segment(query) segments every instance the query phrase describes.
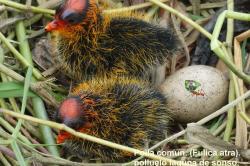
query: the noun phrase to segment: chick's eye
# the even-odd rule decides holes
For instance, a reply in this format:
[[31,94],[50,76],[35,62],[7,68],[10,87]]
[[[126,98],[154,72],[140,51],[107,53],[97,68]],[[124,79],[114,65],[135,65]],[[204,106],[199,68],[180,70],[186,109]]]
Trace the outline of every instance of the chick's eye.
[[82,15],[72,10],[68,10],[70,9],[66,10],[61,14],[61,19],[71,24],[81,23],[79,22],[81,22],[83,18]]

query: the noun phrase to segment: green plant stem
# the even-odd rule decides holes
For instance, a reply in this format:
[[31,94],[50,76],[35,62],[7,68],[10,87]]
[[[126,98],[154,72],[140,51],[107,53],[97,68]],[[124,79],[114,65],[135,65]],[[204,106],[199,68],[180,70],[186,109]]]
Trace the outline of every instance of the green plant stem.
[[[6,121],[2,118],[0,116],[0,124],[8,131],[12,133],[14,130],[14,128]],[[18,138],[24,142],[28,144],[31,144],[31,142],[24,136],[20,133],[18,133]]]
[[226,10],[220,14],[217,20],[213,33],[210,46],[211,46],[211,48],[216,54],[231,70],[234,73],[239,77],[245,81],[246,83],[250,84],[250,77],[243,72],[237,69],[237,68],[230,59],[226,58],[228,57],[228,53],[224,51],[223,50],[223,49],[226,50],[224,44],[223,46],[220,42],[219,44],[218,38],[223,24],[226,17],[228,18],[232,18],[237,19],[244,21],[250,21],[250,14],[238,13],[239,12],[228,11]]
[[[226,128],[224,134],[224,138],[223,138],[224,140],[229,142],[230,140],[233,127],[235,118],[235,108],[233,107],[232,109],[231,107],[227,114],[227,123]],[[229,89],[229,94],[228,99],[229,103],[235,99],[234,84],[232,80],[230,80]]]
[[3,63],[4,61],[4,51],[1,45],[0,46],[0,63]]
[[[1,32],[0,33],[0,40],[2,40],[2,41],[10,50],[13,54],[24,66],[25,67],[27,67],[31,65],[16,49],[15,48],[8,40],[8,38],[7,40]],[[33,68],[33,73],[36,78],[40,80],[44,78],[43,77],[39,71],[37,69]],[[22,44],[21,42],[20,44]],[[24,54],[26,54],[25,52]]]
[[1,162],[5,165],[3,166],[11,166],[11,165],[1,152],[0,153],[0,158]]
[[225,119],[219,127],[218,125],[218,127],[212,134],[216,136],[218,135],[225,129],[227,122]]
[[[229,18],[228,20],[227,18],[227,37],[226,35],[227,51],[229,56],[228,58],[232,61],[233,61],[232,50],[231,51],[232,46],[234,30],[234,20]],[[232,131],[235,118],[235,108],[232,108],[228,111],[227,116],[227,123],[226,128],[224,134],[224,138],[222,138],[226,141],[230,141],[231,133]],[[234,73],[230,71],[230,75],[229,92],[228,101],[230,102],[235,99],[235,92],[236,88],[239,89],[239,85],[235,75]],[[228,10],[234,11],[234,4],[233,0],[228,0],[227,3],[228,4],[227,6]]]
[[212,125],[209,130],[212,134],[221,124],[222,124],[224,120],[224,116],[222,114]]
[[5,156],[11,164],[13,166],[18,166],[18,162],[13,158],[10,156],[7,155]]
[[26,31],[23,21],[20,21],[16,23],[16,27],[15,25],[17,39],[19,43],[19,50],[22,55],[29,64],[30,66],[34,66],[33,65],[32,57],[29,52],[26,51],[30,50],[29,44],[27,40],[26,33]]
[[[22,103],[21,109],[21,113],[23,114],[25,113],[25,109],[27,104],[28,94],[27,96],[29,89],[31,80],[32,72],[32,67],[29,67],[27,71],[26,77],[25,78],[24,89]],[[20,131],[22,123],[23,123],[23,120],[20,119],[20,121],[19,119],[16,125],[16,127],[13,133],[12,134],[13,138],[15,139],[17,137],[17,133]]]
[[0,0],[0,3],[5,4],[3,5],[9,6],[13,8],[19,9],[25,11],[31,11],[35,13],[50,14],[54,14],[55,12],[54,10],[43,8],[31,6],[25,5],[15,2],[7,0]]
[[[227,33],[226,40],[227,46],[230,52],[231,52],[232,45],[233,41],[234,27],[234,20],[230,18],[228,18],[227,21]],[[232,0],[227,0],[227,7],[229,11],[233,11],[234,9],[234,1]]]
[[[16,28],[16,33],[20,44],[19,45],[20,52],[24,55],[25,55],[24,58],[28,61],[31,66],[33,65],[32,60],[32,56],[29,45],[28,41],[25,34],[26,34],[25,25],[24,27],[23,21],[21,21],[17,23]],[[36,116],[38,118],[47,120],[48,118],[46,110],[43,102],[41,98],[37,97],[33,97],[35,98],[32,98],[32,102]],[[39,126],[42,133],[44,142],[47,144],[55,144],[55,141],[52,134],[52,130],[47,126],[41,126],[42,125]],[[51,151],[49,152],[56,156],[59,156],[59,154],[58,150],[56,146],[48,146],[48,150]],[[33,83],[34,82],[37,80],[33,79]]]
[[18,162],[20,165],[21,166],[26,166],[25,159],[24,161],[24,156],[23,156],[21,151],[16,141],[14,139],[11,144],[12,149],[14,152]]
[[[37,117],[41,119],[48,119],[48,118],[44,104],[40,97],[34,97],[32,100],[32,102],[36,116]],[[46,145],[47,144],[52,145],[56,144],[52,134],[52,131],[50,127],[42,125],[39,125],[40,129],[42,132],[43,139]],[[56,156],[59,156],[59,152],[57,148],[57,146],[48,146],[48,149],[50,153]]]

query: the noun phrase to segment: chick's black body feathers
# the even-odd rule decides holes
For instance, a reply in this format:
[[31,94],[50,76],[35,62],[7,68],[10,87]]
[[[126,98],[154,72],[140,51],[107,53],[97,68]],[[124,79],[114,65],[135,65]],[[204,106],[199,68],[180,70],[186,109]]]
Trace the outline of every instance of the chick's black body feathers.
[[163,65],[176,50],[177,46],[177,42],[175,34],[169,29],[163,28],[135,18],[124,17],[108,18],[109,21],[105,21],[107,18],[99,16],[98,23],[89,29],[83,30],[84,33],[79,33],[77,39],[73,42],[62,36],[59,38],[58,47],[59,52],[56,58],[65,66],[63,66],[72,76],[72,78],[76,78],[82,80],[86,80],[90,79],[94,76],[106,76],[110,74],[115,74],[128,75],[148,79],[150,76],[150,70],[154,68],[158,65]]
[[[91,126],[89,134],[110,141],[127,146],[144,150],[149,142],[150,146],[165,138],[167,131],[169,120],[169,112],[166,107],[165,104],[166,99],[159,91],[153,88],[149,88],[148,86],[141,82],[133,80],[128,81],[123,78],[115,79],[112,78],[99,81],[93,80],[88,82],[89,87],[86,88],[86,84],[78,87],[73,94],[75,96],[80,96],[84,95],[86,98],[94,100],[95,104],[91,107],[93,112],[97,113],[97,118],[91,121]],[[65,140],[64,148],[67,150],[67,154],[73,154],[78,156],[81,158],[84,156],[89,156],[95,158],[99,158],[104,162],[120,162],[127,161],[135,157],[134,154],[126,154],[125,152],[87,141],[75,138]]]

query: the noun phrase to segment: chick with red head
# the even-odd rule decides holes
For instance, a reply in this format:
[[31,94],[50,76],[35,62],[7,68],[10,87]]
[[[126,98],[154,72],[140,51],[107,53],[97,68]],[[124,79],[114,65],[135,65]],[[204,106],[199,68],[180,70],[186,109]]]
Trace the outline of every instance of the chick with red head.
[[[171,29],[167,29],[151,23],[143,19],[142,15],[131,12],[115,13],[110,14],[104,13],[100,10],[94,0],[67,0],[56,10],[55,19],[46,26],[46,31],[51,32],[55,32],[55,50],[57,50],[54,58],[57,63],[62,65],[62,70],[75,81],[81,81],[90,79],[96,76],[109,76],[110,74],[127,75],[148,80],[152,78],[152,73],[157,67],[166,65],[170,58],[177,50],[178,42],[175,35]],[[164,72],[157,74],[165,75]]]
[[[55,120],[60,123],[62,123],[76,130],[99,138],[142,150],[149,146],[153,145],[159,141],[164,139],[166,135],[170,118],[170,114],[166,106],[166,99],[158,90],[151,87],[145,82],[122,77],[112,77],[110,78],[102,78],[90,80],[84,83],[79,84],[74,90],[70,97],[69,97],[62,102],[55,116]],[[56,141],[59,143],[63,143],[64,151],[69,155],[77,156],[82,159],[86,157],[89,157],[93,159],[99,159],[103,162],[124,162],[129,160],[135,158],[134,154],[129,153],[111,148],[75,137],[64,131],[60,131]]]

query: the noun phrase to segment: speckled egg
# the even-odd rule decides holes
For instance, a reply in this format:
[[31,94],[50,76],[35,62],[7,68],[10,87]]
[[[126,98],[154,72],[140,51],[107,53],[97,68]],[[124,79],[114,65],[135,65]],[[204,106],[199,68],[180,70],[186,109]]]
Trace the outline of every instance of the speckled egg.
[[160,87],[163,93],[167,98],[168,107],[172,112],[175,120],[184,123],[195,122],[203,118],[217,110],[223,106],[227,100],[229,83],[227,78],[222,74],[222,72],[212,67],[201,65],[194,65],[181,69],[172,75],[168,77],[164,83]]

